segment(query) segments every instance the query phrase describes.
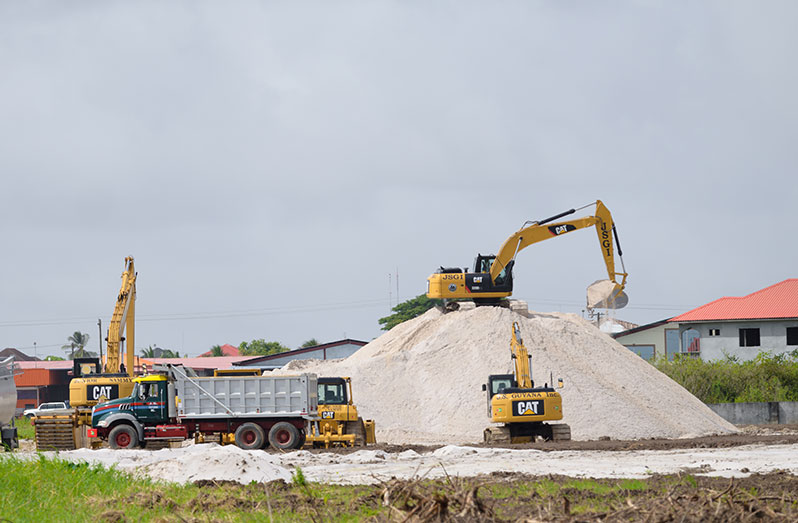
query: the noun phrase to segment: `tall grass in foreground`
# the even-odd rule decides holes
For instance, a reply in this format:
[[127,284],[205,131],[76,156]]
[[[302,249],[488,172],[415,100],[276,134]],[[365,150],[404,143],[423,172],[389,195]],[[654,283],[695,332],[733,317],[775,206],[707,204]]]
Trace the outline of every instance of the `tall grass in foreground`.
[[705,361],[688,357],[678,356],[672,361],[661,358],[653,362],[656,368],[667,375],[705,403],[763,402],[770,401],[798,401],[798,350],[785,354],[773,355],[762,352],[754,360],[741,362],[731,355],[720,361]]

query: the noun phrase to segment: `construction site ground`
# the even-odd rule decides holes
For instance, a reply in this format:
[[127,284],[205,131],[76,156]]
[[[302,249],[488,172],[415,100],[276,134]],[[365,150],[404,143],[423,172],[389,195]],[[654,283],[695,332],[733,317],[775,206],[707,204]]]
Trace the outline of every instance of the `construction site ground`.
[[249,518],[258,514],[275,521],[311,520],[428,521],[673,521],[748,521],[752,519],[795,521],[798,516],[798,426],[743,426],[738,434],[669,440],[546,442],[507,446],[465,446],[379,445],[362,448],[317,449],[300,451],[245,451],[230,445],[184,443],[182,447],[157,450],[80,450],[56,453],[36,453],[31,440],[23,440],[17,458],[38,459],[39,454],[68,461],[97,463],[150,480],[174,482],[184,487],[153,490],[131,485],[131,491],[92,496],[105,508],[96,514],[98,520],[126,521],[126,513],[143,520],[178,521]]

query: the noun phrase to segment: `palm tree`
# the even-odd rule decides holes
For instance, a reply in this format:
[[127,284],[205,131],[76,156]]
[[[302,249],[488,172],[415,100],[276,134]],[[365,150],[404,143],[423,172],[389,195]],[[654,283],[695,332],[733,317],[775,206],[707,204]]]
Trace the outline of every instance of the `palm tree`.
[[82,333],[76,330],[72,335],[67,338],[69,343],[62,346],[62,350],[71,350],[69,359],[73,359],[76,357],[84,357],[87,355],[84,349],[88,342],[90,337],[87,333]]
[[141,357],[146,358],[154,358],[156,357],[155,352],[156,348],[151,345],[141,351]]
[[208,357],[219,357],[224,356],[224,353],[220,345],[215,345],[210,349],[210,353]]
[[311,338],[303,343],[300,347],[301,348],[306,348],[316,346],[321,344],[314,338]]

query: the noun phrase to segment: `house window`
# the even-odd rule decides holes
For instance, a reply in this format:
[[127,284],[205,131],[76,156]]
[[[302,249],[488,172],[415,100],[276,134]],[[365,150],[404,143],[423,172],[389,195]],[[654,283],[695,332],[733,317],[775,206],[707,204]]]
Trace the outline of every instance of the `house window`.
[[655,355],[655,349],[654,345],[627,345],[626,347],[646,360],[652,360]]
[[741,347],[756,347],[760,346],[760,337],[759,328],[740,328],[739,331],[739,342]]
[[709,329],[709,336],[720,336],[720,329]]
[[787,327],[786,330],[787,345],[798,345],[798,327]]

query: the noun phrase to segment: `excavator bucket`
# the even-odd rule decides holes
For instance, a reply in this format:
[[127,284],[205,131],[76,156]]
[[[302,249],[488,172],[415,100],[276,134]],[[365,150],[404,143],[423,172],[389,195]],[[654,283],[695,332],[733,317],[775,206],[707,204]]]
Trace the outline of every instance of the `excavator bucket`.
[[628,302],[628,297],[620,285],[610,280],[599,280],[591,284],[587,289],[587,307],[591,309],[595,308],[612,309],[619,309],[625,307]]

